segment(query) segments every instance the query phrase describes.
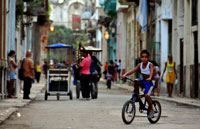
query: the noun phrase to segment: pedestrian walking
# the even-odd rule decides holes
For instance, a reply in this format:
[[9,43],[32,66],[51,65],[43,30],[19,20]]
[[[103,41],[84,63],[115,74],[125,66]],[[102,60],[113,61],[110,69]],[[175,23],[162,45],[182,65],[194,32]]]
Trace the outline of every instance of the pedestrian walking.
[[38,84],[40,82],[41,70],[41,66],[39,60],[36,65],[35,73],[35,77]]
[[31,58],[32,55],[30,51],[27,51],[26,55],[26,59],[25,57],[23,64],[24,74],[24,94],[23,99],[30,99],[30,95],[29,97],[31,89],[33,80],[34,80],[34,64],[32,59]]
[[118,64],[117,59],[115,59],[114,66],[114,71],[113,78],[113,82],[117,82],[117,78],[118,68]]
[[45,60],[43,65],[42,68],[43,72],[45,76],[45,79],[47,79],[47,75],[48,65],[47,61]]
[[18,65],[16,63],[14,57],[15,59],[16,54],[14,50],[11,50],[8,55],[9,59],[8,58],[8,63],[10,70],[10,79],[8,91],[8,98],[17,98],[14,96],[14,92],[13,91],[16,78],[16,69]]
[[162,75],[161,80],[163,80],[163,76],[167,68],[166,77],[167,89],[168,93],[168,97],[172,97],[173,90],[173,86],[175,79],[175,75],[177,80],[177,75],[175,65],[176,67],[176,64],[173,60],[173,59],[172,55],[168,55],[168,60],[169,61],[165,62],[165,67]]
[[115,72],[114,64],[112,60],[110,60],[110,64],[108,66],[108,72],[106,76],[107,76],[107,82],[106,82],[108,90],[109,89],[111,89],[111,83],[112,85],[111,81],[113,80],[114,70]]
[[105,62],[104,66],[104,70],[103,75],[104,73],[104,79],[108,78],[106,76],[108,72],[108,62]]
[[107,76],[107,80],[106,85],[107,85],[107,89],[111,89],[112,79],[112,74],[111,74],[108,72],[106,76]]
[[24,77],[23,64],[23,60],[20,60],[19,64],[20,68],[18,70],[18,76],[20,87],[20,93],[23,93],[23,83]]
[[120,81],[121,77],[121,59],[119,59],[119,61],[117,65],[118,67],[117,71],[118,73],[118,77]]
[[89,87],[90,79],[90,71],[91,57],[90,55],[81,44],[80,44],[83,49],[83,53],[82,54],[84,58],[81,63],[80,67],[81,71],[81,87],[82,95],[83,99],[89,100],[90,96],[90,85]]

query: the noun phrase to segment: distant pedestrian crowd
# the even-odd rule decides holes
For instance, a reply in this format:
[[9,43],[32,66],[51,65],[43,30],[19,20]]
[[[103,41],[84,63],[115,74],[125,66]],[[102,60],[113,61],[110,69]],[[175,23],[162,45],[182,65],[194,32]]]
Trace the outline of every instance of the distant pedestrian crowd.
[[112,81],[118,83],[116,82],[120,81],[121,75],[121,59],[118,60],[118,62],[116,58],[114,63],[113,60],[110,60],[109,65],[107,61],[104,65],[104,70],[103,74],[104,72],[104,78],[108,81],[106,82],[107,84],[107,88],[110,89],[111,89],[111,87]]

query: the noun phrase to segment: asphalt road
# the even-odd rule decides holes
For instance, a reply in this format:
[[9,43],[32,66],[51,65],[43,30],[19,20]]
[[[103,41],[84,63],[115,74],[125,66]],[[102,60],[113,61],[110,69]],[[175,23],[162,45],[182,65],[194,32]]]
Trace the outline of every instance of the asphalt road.
[[75,98],[74,86],[72,87],[73,91],[73,100],[69,100],[69,96],[61,96],[59,101],[57,101],[55,96],[49,96],[48,101],[44,101],[44,93],[38,94],[37,98],[29,105],[25,107],[20,109],[18,113],[13,114],[7,121],[0,125],[0,129],[134,129],[196,129],[200,129],[200,109],[188,107],[178,106],[172,104],[167,102],[161,101],[162,109],[162,116],[160,120],[157,124],[150,124],[147,119],[146,114],[142,114],[138,112],[138,107],[137,110],[136,117],[133,122],[129,126],[124,124],[121,118],[121,113],[122,107],[125,101],[129,99],[131,95],[130,91],[125,90],[121,88],[114,87],[110,90],[106,89],[105,84],[99,84],[99,96],[97,100],[84,101],[80,99]]

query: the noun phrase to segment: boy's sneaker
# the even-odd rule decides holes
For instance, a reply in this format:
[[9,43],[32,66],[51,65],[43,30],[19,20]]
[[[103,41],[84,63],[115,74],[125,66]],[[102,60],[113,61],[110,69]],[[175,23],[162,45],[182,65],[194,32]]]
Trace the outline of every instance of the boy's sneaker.
[[154,112],[152,111],[150,111],[147,117],[149,118],[153,118],[154,116]]

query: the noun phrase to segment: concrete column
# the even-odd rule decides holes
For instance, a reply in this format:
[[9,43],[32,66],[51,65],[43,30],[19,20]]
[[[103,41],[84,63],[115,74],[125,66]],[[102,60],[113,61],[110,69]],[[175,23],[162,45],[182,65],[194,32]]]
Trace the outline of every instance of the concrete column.
[[126,58],[127,60],[126,56],[126,52],[127,42],[126,38],[127,32],[126,34],[127,27],[126,29],[127,23],[126,25],[127,15],[125,14],[123,14],[122,30],[121,39],[122,37],[122,45],[121,43],[122,47],[122,59],[121,57],[122,64],[121,65],[122,69],[126,69]]
[[183,2],[185,2],[184,9],[185,9],[184,12],[184,65],[186,68],[186,96],[189,97],[190,97],[190,61],[193,55],[190,55],[191,47],[194,47],[190,45],[191,29],[191,8],[190,1],[186,0]]
[[[102,33],[101,40],[102,38],[101,47],[102,51],[103,49],[102,54],[102,59],[101,60],[102,64],[103,64],[108,61],[109,63],[108,56],[108,42],[105,38],[104,35],[106,30],[104,29],[106,29],[103,25],[102,27]],[[103,69],[104,71],[104,68]]]
[[117,54],[116,52],[117,55],[117,59],[121,59],[122,57],[122,50],[123,52],[122,45],[122,33],[123,25],[122,27],[123,23],[123,13],[122,12],[118,12],[117,17],[117,26],[116,24],[117,28],[116,26],[117,30],[117,36],[116,34],[117,39]]
[[179,59],[177,53],[180,52],[176,50],[179,46],[177,45],[178,41],[178,27],[179,29],[178,25],[178,21],[179,17],[177,16],[178,14],[178,10],[177,12],[178,8],[178,0],[174,0],[173,3],[173,14],[172,12],[173,18],[172,22],[173,26],[172,33],[173,33],[172,38],[172,54],[176,56],[173,57],[173,59],[176,63],[176,65],[180,64],[177,62],[177,59]]
[[165,63],[168,59],[168,21],[162,20],[161,21],[161,71],[163,71],[165,64]]
[[[168,21],[162,20],[161,21],[161,54],[160,58],[161,58],[160,62],[161,60],[160,64],[161,62],[160,67],[161,73],[162,75],[165,65],[165,63],[168,59]],[[164,88],[160,88],[161,92],[164,93],[166,93],[163,91],[166,91],[164,87],[164,86],[162,87]],[[165,82],[160,85],[166,85],[166,84]],[[165,76],[162,78],[165,80]],[[166,75],[166,72],[165,73]]]
[[[101,48],[101,32],[98,28],[96,31],[96,46],[97,48]],[[98,56],[97,54],[98,59],[101,59],[101,55],[102,55],[100,51],[98,54],[97,52]]]

